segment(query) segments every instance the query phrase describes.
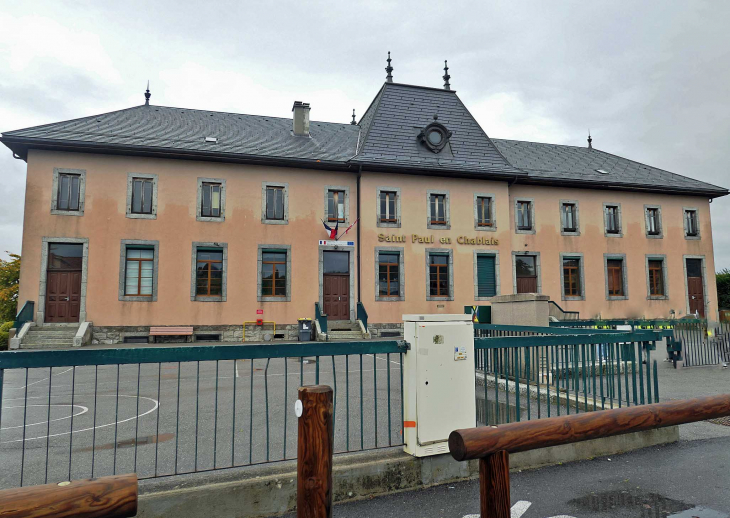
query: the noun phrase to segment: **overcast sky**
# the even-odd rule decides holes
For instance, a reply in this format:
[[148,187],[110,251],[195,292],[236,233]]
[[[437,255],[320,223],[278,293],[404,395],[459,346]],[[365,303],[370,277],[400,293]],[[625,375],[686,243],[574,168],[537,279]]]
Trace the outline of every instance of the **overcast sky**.
[[[289,117],[294,99],[312,103],[312,119],[347,123],[353,108],[361,116],[384,80],[387,50],[392,52],[395,81],[441,87],[444,58],[449,60],[452,86],[490,136],[584,146],[589,127],[596,148],[730,188],[730,35],[730,2],[602,1],[546,2],[458,2],[236,1],[194,2],[190,1],[58,2],[0,0],[0,132],[141,105],[147,79],[151,80],[152,104],[181,107]],[[0,145],[0,251],[20,252],[26,163],[14,159],[8,149]],[[716,268],[730,268],[730,199],[722,198],[712,204]]]

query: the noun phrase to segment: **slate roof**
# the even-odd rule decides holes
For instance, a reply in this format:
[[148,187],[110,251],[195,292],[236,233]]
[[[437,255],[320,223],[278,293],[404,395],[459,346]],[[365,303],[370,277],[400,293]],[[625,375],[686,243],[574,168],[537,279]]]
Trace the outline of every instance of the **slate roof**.
[[[647,190],[668,190],[684,192],[692,192],[720,196],[728,194],[726,189],[611,154],[594,148],[529,142],[513,140],[493,139],[494,144],[513,165],[528,173],[530,182],[541,183],[561,181],[572,184],[581,184],[594,187],[598,184],[615,187],[624,187],[641,188]],[[598,169],[605,170],[608,174],[598,173]]]
[[[357,153],[351,162],[376,167],[381,166],[414,170],[450,171],[474,174],[507,175],[511,177],[524,174],[505,159],[457,96],[455,91],[393,83],[385,83],[360,122],[362,130]],[[434,120],[434,115],[438,115],[438,122],[444,125],[453,133],[446,148],[436,154],[426,148],[416,138],[419,132]]]
[[[360,127],[353,125],[310,121],[310,138],[293,135],[291,118],[283,118],[142,105],[137,107],[74,120],[3,133],[3,138],[44,141],[51,140],[66,143],[89,143],[102,145],[138,147],[274,158],[286,158],[327,162],[343,162],[354,155]],[[217,143],[205,143],[206,137],[217,137]]]
[[[357,125],[320,122],[310,122],[310,138],[293,135],[291,118],[270,117],[144,105],[99,115],[2,133],[0,140],[22,158],[27,158],[27,149],[37,148],[251,162],[345,169],[361,166],[367,169],[462,177],[507,178],[523,183],[531,183],[685,193],[714,197],[729,194],[726,189],[613,155],[598,149],[489,138],[453,91],[395,83],[385,83]],[[446,148],[436,155],[417,141],[418,132],[434,120],[434,114],[453,134]],[[206,137],[217,137],[217,143],[205,142]],[[597,173],[597,169],[606,170],[608,174]]]

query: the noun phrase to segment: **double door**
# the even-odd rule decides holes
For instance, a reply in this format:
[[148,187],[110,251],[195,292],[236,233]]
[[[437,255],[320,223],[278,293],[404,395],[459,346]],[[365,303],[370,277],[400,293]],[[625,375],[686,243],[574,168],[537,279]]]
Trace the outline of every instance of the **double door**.
[[350,275],[349,265],[350,259],[348,251],[323,251],[323,291],[323,311],[328,316],[328,320],[333,321],[350,319]]
[[45,312],[45,323],[75,323],[79,322],[81,303],[82,273],[83,257],[83,245],[74,243],[49,243],[46,279]]

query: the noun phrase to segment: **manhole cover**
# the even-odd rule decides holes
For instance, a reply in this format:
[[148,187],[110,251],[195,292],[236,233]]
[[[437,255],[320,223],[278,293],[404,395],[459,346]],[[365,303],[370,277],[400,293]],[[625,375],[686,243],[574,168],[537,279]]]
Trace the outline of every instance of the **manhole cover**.
[[728,417],[724,417],[715,419],[708,420],[708,422],[715,424],[726,426],[730,426],[730,416],[726,416]]

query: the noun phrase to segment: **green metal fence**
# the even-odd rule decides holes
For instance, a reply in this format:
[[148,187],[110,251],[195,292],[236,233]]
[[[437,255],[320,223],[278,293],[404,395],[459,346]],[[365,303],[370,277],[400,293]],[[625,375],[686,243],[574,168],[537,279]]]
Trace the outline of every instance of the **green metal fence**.
[[549,335],[547,328],[527,328],[520,331],[502,328],[511,326],[488,326],[495,329],[479,329],[480,332],[524,333],[520,336],[475,337],[477,373],[477,411],[479,423],[491,425],[516,421],[658,402],[657,362],[651,360],[651,353],[663,333],[651,331],[623,332],[587,332],[580,330],[556,330]]
[[13,351],[0,354],[0,488],[22,486],[136,471],[140,479],[215,470],[296,458],[296,421],[293,408],[299,385],[323,383],[334,388],[335,452],[359,451],[402,444],[402,360],[405,344],[396,340],[338,343],[305,343],[235,346],[143,347],[120,349],[89,349],[46,351]]

